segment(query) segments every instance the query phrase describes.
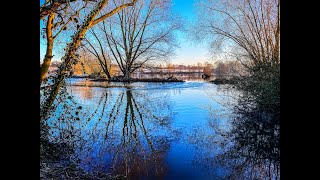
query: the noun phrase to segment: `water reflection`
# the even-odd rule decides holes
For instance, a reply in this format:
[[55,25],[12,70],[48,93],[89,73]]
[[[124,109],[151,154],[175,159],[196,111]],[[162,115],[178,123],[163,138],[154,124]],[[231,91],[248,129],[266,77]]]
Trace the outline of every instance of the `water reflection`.
[[81,92],[81,96],[83,100],[89,100],[93,98],[93,94],[92,89],[91,87],[83,87],[81,91],[79,92]]
[[[230,174],[227,178],[236,179],[280,179],[280,171],[279,126],[275,123],[271,121],[256,121],[256,119],[247,119],[247,117],[241,117],[244,119],[236,119],[233,124],[233,129],[228,133],[223,134],[225,138],[234,140],[234,144],[230,147],[225,146],[225,152],[216,157],[219,163],[228,165],[230,168]],[[255,118],[264,118],[262,114],[257,114]]]
[[[71,90],[75,97],[80,97],[83,109],[78,112],[79,119],[73,122],[71,129],[67,128],[65,121],[59,121],[59,126],[64,128],[60,129],[52,128],[52,134],[55,135],[55,142],[63,140],[72,128],[73,138],[72,140],[75,151],[71,159],[86,170],[90,172],[102,172],[125,176],[129,178],[136,177],[159,177],[164,176],[166,169],[166,165],[164,161],[164,157],[170,146],[171,116],[173,115],[170,105],[166,99],[169,94],[162,92],[148,94],[148,91],[141,90],[137,91],[127,88],[114,90],[99,89],[99,93],[93,92],[98,89],[91,88],[86,91],[76,91],[80,87],[75,87]],[[98,93],[101,97],[96,97]],[[91,97],[94,93],[94,98]]]
[[184,72],[186,73],[180,72],[182,73],[172,73],[174,74],[168,73],[149,73],[145,74],[141,73],[136,73],[132,74],[132,77],[135,78],[144,79],[155,78],[166,79],[170,77],[171,76],[173,76],[180,80],[187,81],[205,81],[202,77],[203,73],[199,72],[194,73]]
[[220,177],[223,179],[280,179],[280,119],[279,114],[272,113],[268,113],[261,109],[253,108],[246,104],[242,104],[240,100],[238,105],[232,107],[232,114],[229,115],[229,119],[228,128],[223,128],[217,124],[221,123],[221,118],[217,113],[213,113],[211,117],[211,125],[215,132],[215,134],[210,135],[197,132],[194,133],[193,143],[197,146],[206,147],[207,152],[202,152],[198,154],[198,159],[196,163],[208,162],[207,168],[220,167],[223,169],[224,173],[220,173]]
[[[222,87],[211,84],[196,82],[186,82],[184,83],[132,83],[128,86],[117,84],[117,88],[112,88],[69,86],[68,93],[72,97],[63,103],[58,104],[55,114],[48,121],[49,130],[46,134],[51,143],[57,144],[56,149],[68,148],[62,152],[70,162],[65,165],[75,164],[88,172],[94,173],[97,180],[98,171],[107,174],[125,176],[129,179],[153,179],[157,178],[166,179],[216,179],[220,177],[224,179],[279,179],[279,120],[278,116],[244,106],[236,106],[233,91],[224,91]],[[209,103],[211,108],[209,110],[203,107]],[[238,107],[233,109],[226,109],[227,106]],[[212,100],[207,96],[216,95]]]

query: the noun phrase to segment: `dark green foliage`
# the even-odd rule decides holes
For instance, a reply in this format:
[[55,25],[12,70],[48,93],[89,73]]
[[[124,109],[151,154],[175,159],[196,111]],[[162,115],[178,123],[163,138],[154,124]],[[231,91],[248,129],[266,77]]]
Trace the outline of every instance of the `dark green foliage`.
[[241,78],[237,84],[235,84],[236,88],[242,92],[245,99],[241,103],[249,104],[254,105],[256,109],[265,111],[269,113],[280,114],[280,64],[274,65],[272,66],[267,64],[263,66],[255,67],[250,71],[250,75],[246,77]]

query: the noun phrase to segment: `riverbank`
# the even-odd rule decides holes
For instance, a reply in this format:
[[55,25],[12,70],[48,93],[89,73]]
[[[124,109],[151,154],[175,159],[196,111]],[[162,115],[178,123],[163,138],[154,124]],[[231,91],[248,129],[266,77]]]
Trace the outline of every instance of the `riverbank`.
[[51,162],[47,163],[40,163],[40,179],[80,179],[93,180],[100,179],[111,180],[115,180],[126,179],[126,176],[122,175],[116,175],[106,174],[101,172],[93,173],[89,173],[87,172],[83,169],[76,166],[76,164],[71,164],[67,166],[62,164],[58,162]]
[[215,80],[210,80],[209,82],[217,85],[224,84],[236,84],[238,80],[236,79],[213,79]]
[[150,78],[142,79],[136,78],[132,78],[129,80],[124,80],[120,78],[114,78],[110,80],[103,78],[93,79],[90,81],[99,82],[185,82],[182,80],[178,79],[174,77],[170,77],[172,78]]
[[172,76],[171,76],[167,78],[142,78],[144,79],[136,78],[132,78],[129,80],[124,80],[122,76],[116,76],[111,79],[106,79],[108,78],[103,77],[88,75],[71,75],[73,76],[69,76],[69,78],[83,78],[90,79],[90,81],[99,82],[185,82],[185,81]]

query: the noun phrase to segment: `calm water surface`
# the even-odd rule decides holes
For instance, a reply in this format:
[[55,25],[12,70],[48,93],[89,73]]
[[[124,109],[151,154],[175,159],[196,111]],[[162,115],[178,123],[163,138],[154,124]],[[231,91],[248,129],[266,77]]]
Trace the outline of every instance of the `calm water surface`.
[[[82,79],[68,79],[68,93],[73,96],[67,107],[60,103],[54,115],[49,122],[50,129],[50,139],[54,142],[62,141],[75,148],[72,157],[81,167],[90,172],[101,172],[115,174],[121,174],[133,179],[152,179],[156,177],[162,179],[217,179],[229,173],[227,166],[219,165],[213,165],[211,160],[218,154],[223,152],[222,144],[227,144],[226,139],[216,138],[216,131],[229,131],[228,116],[229,110],[223,105],[227,98],[219,90],[219,86],[205,82],[163,83],[133,83],[126,85],[119,83],[112,83],[112,88],[97,87],[104,83],[91,83]],[[86,84],[91,86],[77,86]],[[220,112],[218,117],[215,112]]]

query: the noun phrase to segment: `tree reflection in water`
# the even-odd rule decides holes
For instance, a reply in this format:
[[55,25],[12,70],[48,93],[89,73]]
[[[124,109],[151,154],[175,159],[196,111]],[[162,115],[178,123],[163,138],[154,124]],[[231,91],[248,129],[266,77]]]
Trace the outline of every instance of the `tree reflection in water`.
[[[155,93],[156,97],[146,91],[137,91],[129,89],[113,90],[105,90],[102,94],[100,98],[96,99],[94,109],[92,104],[83,107],[84,109],[79,114],[80,119],[72,124],[73,134],[73,144],[75,152],[71,159],[89,172],[99,172],[110,173],[113,175],[122,175],[129,178],[136,177],[159,177],[164,176],[166,169],[163,157],[169,148],[169,134],[171,130],[170,125],[172,112],[169,104],[166,100],[168,95],[160,92]],[[54,134],[61,134],[56,136],[56,140],[64,137],[65,128],[57,130],[56,128]],[[60,127],[63,126],[60,122]]]
[[228,120],[227,127],[221,125],[221,117],[215,112],[210,118],[210,124],[214,130],[215,134],[207,135],[199,132],[195,132],[192,141],[197,147],[206,147],[207,152],[200,152],[195,163],[206,164],[209,169],[223,169],[220,174],[222,179],[280,179],[280,113],[271,112],[271,113],[258,108],[254,108],[249,104],[239,100],[237,105],[233,105],[232,111]]
[[230,173],[229,178],[234,179],[280,179],[280,157],[279,124],[276,122],[279,117],[269,117],[262,113],[257,113],[248,112],[248,115],[243,115],[233,121],[233,128],[229,133],[220,134],[226,138],[234,140],[234,144],[230,147],[226,147],[225,152],[217,156],[217,161],[225,165],[230,168]]

